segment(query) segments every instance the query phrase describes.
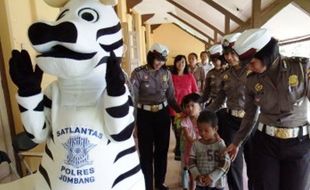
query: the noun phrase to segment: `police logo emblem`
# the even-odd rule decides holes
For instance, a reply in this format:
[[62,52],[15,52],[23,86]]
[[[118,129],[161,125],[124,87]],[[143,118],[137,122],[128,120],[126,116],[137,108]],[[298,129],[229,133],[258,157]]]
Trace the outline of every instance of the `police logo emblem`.
[[148,80],[148,75],[144,75],[144,80]]
[[230,45],[229,41],[225,39],[223,42],[223,46],[226,47],[228,47]]
[[258,82],[255,86],[256,93],[257,92],[261,92],[263,89],[263,85],[259,83]]
[[165,57],[169,54],[168,53],[167,50],[165,50],[160,54]]
[[291,87],[295,87],[298,86],[299,82],[298,80],[298,76],[296,75],[290,75],[289,78],[289,84]]
[[65,160],[65,164],[70,165],[76,168],[78,168],[82,167],[86,165],[91,165],[92,163],[93,162],[89,160],[89,151],[95,147],[97,145],[90,143],[90,141],[86,138],[85,138],[78,136],[73,136],[68,139],[67,142],[63,144],[64,147],[67,151],[67,160]]

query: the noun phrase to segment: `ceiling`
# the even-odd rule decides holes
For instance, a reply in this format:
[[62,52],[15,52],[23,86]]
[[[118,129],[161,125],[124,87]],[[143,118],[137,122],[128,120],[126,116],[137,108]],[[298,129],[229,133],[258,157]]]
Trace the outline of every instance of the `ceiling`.
[[220,41],[223,36],[230,33],[253,27],[263,27],[269,29],[273,36],[281,40],[308,35],[310,34],[310,1],[308,0],[248,0],[174,0],[140,0],[139,3],[130,8],[142,15],[155,14],[144,22],[145,24],[156,25],[154,24],[174,23],[187,32],[199,39],[205,43],[210,44]]

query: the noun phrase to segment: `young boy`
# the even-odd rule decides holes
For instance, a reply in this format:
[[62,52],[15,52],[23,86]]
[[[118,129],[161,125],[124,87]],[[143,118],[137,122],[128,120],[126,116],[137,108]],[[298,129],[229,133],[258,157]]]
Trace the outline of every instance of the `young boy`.
[[197,123],[201,139],[195,141],[193,145],[191,150],[189,164],[190,162],[190,171],[197,183],[196,190],[223,190],[226,182],[226,176],[225,176],[229,169],[230,165],[230,159],[228,154],[223,153],[226,147],[224,141],[220,139],[217,133],[218,125],[217,127],[218,120],[215,113],[208,111],[202,111],[197,119]]

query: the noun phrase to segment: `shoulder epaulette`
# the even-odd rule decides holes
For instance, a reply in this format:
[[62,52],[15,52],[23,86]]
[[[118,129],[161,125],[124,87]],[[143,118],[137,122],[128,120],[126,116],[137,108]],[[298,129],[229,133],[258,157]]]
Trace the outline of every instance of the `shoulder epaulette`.
[[303,57],[299,57],[296,56],[292,57],[286,57],[285,60],[289,63],[300,63],[305,64],[309,63],[309,58]]
[[138,72],[147,68],[146,65],[141,65],[143,66],[140,66],[134,69],[136,70],[133,71]]

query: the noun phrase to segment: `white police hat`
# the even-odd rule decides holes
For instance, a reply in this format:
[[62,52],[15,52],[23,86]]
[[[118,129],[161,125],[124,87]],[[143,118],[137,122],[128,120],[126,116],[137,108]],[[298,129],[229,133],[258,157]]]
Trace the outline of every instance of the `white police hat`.
[[263,29],[259,28],[260,29],[251,29],[244,31],[235,43],[233,47],[241,59],[247,59],[251,58],[259,51],[271,40],[271,36],[267,29]]
[[160,56],[167,57],[169,52],[169,51],[167,47],[161,44],[157,43],[156,43],[154,44],[153,44],[149,51],[156,54],[156,53],[162,55]]
[[222,55],[223,51],[223,48],[221,44],[214,44],[214,45],[210,47],[208,51],[209,51],[211,59],[212,58],[217,58]]
[[242,33],[234,33],[226,35],[225,35],[222,40],[222,43],[223,47],[228,47],[232,48],[234,44],[241,34]]

